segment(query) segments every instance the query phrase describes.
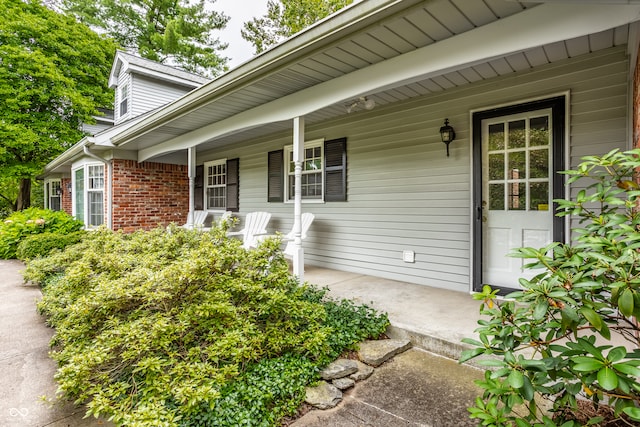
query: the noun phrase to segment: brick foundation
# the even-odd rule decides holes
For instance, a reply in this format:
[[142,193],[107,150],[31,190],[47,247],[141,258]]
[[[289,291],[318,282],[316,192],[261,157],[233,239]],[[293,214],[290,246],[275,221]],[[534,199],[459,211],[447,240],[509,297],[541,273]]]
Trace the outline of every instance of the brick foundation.
[[147,230],[160,226],[165,226],[172,222],[179,224],[184,224],[187,218],[189,189],[188,184],[188,171],[186,165],[178,165],[148,162],[139,163],[132,160],[113,160],[112,223],[113,229],[131,232],[141,229]]

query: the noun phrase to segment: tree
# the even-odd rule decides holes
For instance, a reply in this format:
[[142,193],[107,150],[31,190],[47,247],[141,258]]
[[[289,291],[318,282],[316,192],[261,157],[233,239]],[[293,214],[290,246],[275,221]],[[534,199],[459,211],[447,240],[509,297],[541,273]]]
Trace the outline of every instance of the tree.
[[243,38],[253,44],[257,54],[311,25],[317,21],[351,4],[354,0],[269,0],[267,13],[263,16],[245,23],[241,33]]
[[[4,11],[0,17],[0,179],[3,183],[0,189],[18,189],[17,198],[12,207],[21,210],[30,206],[30,190],[32,179],[41,171],[45,164],[81,138],[80,123],[93,121],[92,116],[98,114],[96,108],[113,105],[113,93],[107,87],[110,68],[116,45],[110,40],[91,31],[88,27],[43,6],[36,0],[0,0],[0,10]],[[2,194],[2,199],[12,199],[10,194]]]
[[129,0],[62,0],[62,9],[74,15],[81,21],[106,33],[113,38],[124,48],[129,51],[134,51],[145,58],[170,65],[177,65],[188,71],[208,76],[215,76],[226,70],[227,58],[218,55],[228,46],[213,36],[213,32],[224,28],[230,18],[222,13],[206,10],[205,0]]

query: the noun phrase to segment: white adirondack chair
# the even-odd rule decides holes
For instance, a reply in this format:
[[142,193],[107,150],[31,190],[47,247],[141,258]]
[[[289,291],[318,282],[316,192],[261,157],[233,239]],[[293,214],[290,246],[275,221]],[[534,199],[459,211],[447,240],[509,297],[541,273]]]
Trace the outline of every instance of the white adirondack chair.
[[266,234],[266,228],[271,216],[271,214],[267,212],[251,212],[246,215],[243,229],[237,232],[228,232],[227,236],[242,236],[244,248],[248,249],[257,245],[259,236]]
[[189,229],[200,229],[204,228],[204,224],[206,219],[208,215],[208,212],[204,210],[195,210],[193,213],[193,219],[190,224],[189,222],[181,226],[184,228]]
[[[302,240],[306,239],[308,230],[315,217],[311,212],[306,212],[301,215],[301,238]],[[294,240],[295,236],[293,227],[290,232],[286,234],[282,235],[282,242],[287,242],[284,251],[285,256],[293,257],[294,245]],[[259,236],[256,240],[256,244],[265,239],[270,237],[274,237],[274,235],[265,235]]]
[[[302,240],[306,239],[308,231],[315,217],[313,213],[307,212],[301,214],[301,238]],[[286,256],[293,257],[294,245],[294,232],[293,227],[290,232],[283,237],[283,241],[288,242],[284,250],[284,253]]]

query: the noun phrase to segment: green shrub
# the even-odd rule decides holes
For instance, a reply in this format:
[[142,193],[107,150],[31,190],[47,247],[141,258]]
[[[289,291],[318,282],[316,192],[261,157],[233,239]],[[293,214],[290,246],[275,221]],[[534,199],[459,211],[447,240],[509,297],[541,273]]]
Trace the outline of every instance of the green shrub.
[[[554,243],[542,249],[522,248],[514,250],[512,256],[532,260],[525,268],[539,268],[542,272],[530,280],[519,279],[523,290],[510,294],[504,302],[496,299],[497,291],[487,286],[473,298],[482,300],[481,313],[488,317],[479,321],[479,340],[469,339],[463,341],[476,347],[465,352],[461,360],[465,361],[480,355],[493,356],[479,362],[491,368],[479,384],[485,391],[470,410],[471,417],[479,419],[484,426],[578,426],[572,415],[579,412],[577,400],[589,400],[596,406],[602,404],[611,405],[617,418],[626,418],[627,425],[637,425],[640,420],[640,371],[639,328],[636,320],[640,315],[640,213],[637,206],[640,189],[635,180],[635,172],[640,166],[640,149],[624,153],[614,151],[602,157],[586,157],[576,170],[566,171],[569,184],[583,179],[587,185],[577,193],[574,200],[558,200],[558,216],[572,215],[582,226],[573,230],[575,240],[573,244]],[[553,415],[541,413],[536,395],[549,400]],[[594,415],[587,424],[594,425],[603,421]],[[515,408],[526,408],[518,414]]]
[[84,237],[85,231],[79,231],[68,234],[49,232],[27,236],[19,243],[16,252],[16,257],[21,260],[28,260],[49,255],[52,250],[57,249],[63,249],[68,246],[79,242]]
[[49,232],[64,234],[78,231],[83,228],[83,223],[76,220],[66,213],[62,211],[53,211],[45,209],[34,208],[30,208],[25,210],[13,213],[0,223],[0,259],[6,259],[15,258],[18,244],[27,236]]
[[90,233],[80,242],[48,257],[28,262],[25,278],[43,285],[43,298],[37,307],[55,329],[52,355],[59,365],[56,375],[62,394],[79,402],[88,402],[88,414],[108,416],[117,424],[129,426],[198,426],[277,425],[280,418],[293,413],[304,397],[304,386],[315,380],[320,368],[363,339],[379,336],[386,328],[389,319],[368,308],[326,299],[325,291],[299,284],[289,273],[277,240],[268,240],[255,250],[245,251],[238,240],[226,238],[226,228],[221,226],[207,234],[175,227],[125,235],[102,229]]

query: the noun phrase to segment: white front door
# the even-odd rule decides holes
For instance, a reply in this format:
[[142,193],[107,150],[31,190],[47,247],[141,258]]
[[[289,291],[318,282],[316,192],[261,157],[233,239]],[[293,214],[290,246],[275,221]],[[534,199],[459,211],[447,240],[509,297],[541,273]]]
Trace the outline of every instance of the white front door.
[[522,267],[526,260],[506,256],[513,248],[522,247],[542,248],[553,240],[553,212],[552,208],[553,170],[552,112],[551,108],[506,116],[490,118],[482,121],[482,243],[482,281],[494,288],[519,288],[518,277],[531,277],[540,271],[523,271]]

